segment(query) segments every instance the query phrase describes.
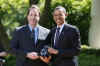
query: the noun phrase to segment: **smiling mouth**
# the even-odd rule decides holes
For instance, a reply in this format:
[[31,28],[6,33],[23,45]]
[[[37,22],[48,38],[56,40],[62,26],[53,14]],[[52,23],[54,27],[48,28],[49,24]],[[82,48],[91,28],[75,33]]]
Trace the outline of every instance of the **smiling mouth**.
[[62,20],[58,19],[56,21],[58,22]]

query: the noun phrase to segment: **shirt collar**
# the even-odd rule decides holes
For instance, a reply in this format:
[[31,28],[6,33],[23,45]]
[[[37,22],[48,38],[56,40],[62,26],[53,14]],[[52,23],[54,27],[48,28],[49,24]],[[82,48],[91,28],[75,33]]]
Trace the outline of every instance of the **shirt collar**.
[[[60,27],[59,25],[60,29],[60,33],[61,32],[64,26],[64,25],[63,23]],[[58,28],[58,26],[56,27]]]
[[[32,28],[30,24],[28,24],[30,31],[32,31]],[[38,26],[37,26],[34,28],[35,32],[38,28]]]

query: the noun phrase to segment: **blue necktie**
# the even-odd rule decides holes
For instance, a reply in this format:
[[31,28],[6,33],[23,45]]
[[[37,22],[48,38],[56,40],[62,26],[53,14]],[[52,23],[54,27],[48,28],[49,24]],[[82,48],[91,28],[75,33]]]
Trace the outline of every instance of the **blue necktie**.
[[32,39],[35,45],[35,30],[33,28],[32,33]]

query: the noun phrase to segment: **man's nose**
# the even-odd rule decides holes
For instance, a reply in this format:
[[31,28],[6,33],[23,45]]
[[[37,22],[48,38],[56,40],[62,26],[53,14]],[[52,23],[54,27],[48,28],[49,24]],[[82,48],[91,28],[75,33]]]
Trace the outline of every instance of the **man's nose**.
[[56,18],[58,18],[58,15],[56,15]]
[[33,20],[34,16],[33,15],[30,16]]
[[58,19],[61,17],[57,16],[55,17]]

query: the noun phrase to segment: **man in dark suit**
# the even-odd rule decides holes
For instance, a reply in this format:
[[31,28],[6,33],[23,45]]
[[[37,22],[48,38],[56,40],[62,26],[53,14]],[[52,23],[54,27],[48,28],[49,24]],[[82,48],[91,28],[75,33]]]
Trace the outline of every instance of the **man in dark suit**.
[[41,49],[44,45],[44,43],[43,45],[44,41],[46,38],[49,32],[49,30],[39,25],[38,24],[40,17],[40,12],[39,8],[35,5],[32,5],[31,8],[30,7],[27,15],[28,24],[17,28],[16,29],[14,33],[13,37],[11,41],[11,52],[16,55],[16,66],[49,66],[41,60],[39,56],[40,51]]
[[[51,40],[52,48],[49,48],[48,51],[52,56],[51,63],[52,61],[52,66],[78,66],[77,55],[79,54],[80,50],[80,43],[81,45],[80,40],[80,36],[79,31],[76,27],[65,23],[65,21],[66,23],[65,18],[67,15],[65,8],[61,7],[63,6],[59,6],[55,8],[53,15],[53,17],[57,25],[57,26],[52,29],[51,30],[47,38],[46,43],[46,44],[50,43],[50,39]],[[45,63],[45,58],[44,61]]]

